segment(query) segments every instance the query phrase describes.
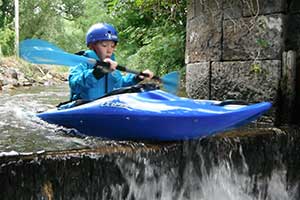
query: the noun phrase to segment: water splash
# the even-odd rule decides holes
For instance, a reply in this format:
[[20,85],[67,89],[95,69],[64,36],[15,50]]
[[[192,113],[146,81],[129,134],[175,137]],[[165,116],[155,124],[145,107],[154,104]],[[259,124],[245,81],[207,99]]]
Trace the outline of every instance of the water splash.
[[[41,87],[26,89],[16,90],[9,93],[2,93],[0,97],[0,152],[6,152],[15,151],[20,153],[29,152],[35,152],[43,150],[47,150],[49,151],[86,148],[96,148],[100,146],[110,145],[116,145],[123,144],[123,142],[108,141],[104,141],[100,138],[90,137],[74,134],[74,130],[56,126],[45,122],[36,117],[36,113],[53,108],[60,102],[66,101],[69,97],[68,88],[68,84],[48,87]],[[126,143],[126,145],[141,145],[144,143]]]
[[62,101],[63,98],[67,98],[67,90],[59,93],[55,87],[53,92],[50,87],[49,92],[43,92],[44,88],[40,88],[40,90],[34,91],[25,91],[28,93],[22,93],[17,91],[13,94],[6,93],[1,95],[0,102],[0,152],[7,152],[11,151],[24,152],[34,152],[42,150],[54,150],[85,147],[86,145],[85,140],[74,137],[70,137],[65,134],[68,130],[58,126],[48,124],[36,117],[35,113],[41,110],[46,110],[53,107],[56,103]]
[[[111,186],[111,191],[115,191],[115,199],[126,190],[128,194],[125,199],[158,200],[215,200],[219,199],[226,200],[296,200],[298,186],[288,186],[287,181],[287,171],[285,165],[279,166],[270,173],[270,177],[262,174],[250,175],[249,171],[249,167],[245,161],[242,147],[239,146],[240,159],[242,160],[242,167],[236,168],[234,164],[236,162],[229,154],[228,159],[211,157],[207,160],[207,153],[200,144],[195,149],[187,147],[187,152],[182,152],[185,154],[183,159],[179,158],[183,155],[178,155],[178,159],[159,158],[157,162],[153,161],[149,155],[139,155],[127,158],[119,158],[118,165],[128,185],[127,189],[120,185],[116,186]],[[177,160],[175,163],[173,159]]]

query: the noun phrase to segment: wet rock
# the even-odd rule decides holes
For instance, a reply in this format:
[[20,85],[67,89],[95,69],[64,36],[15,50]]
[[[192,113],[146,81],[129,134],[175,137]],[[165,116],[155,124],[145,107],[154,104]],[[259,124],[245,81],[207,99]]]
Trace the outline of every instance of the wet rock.
[[23,81],[22,85],[26,87],[31,86],[32,86],[34,85],[30,82],[26,80],[27,81]]
[[52,77],[54,76],[50,73],[48,73],[42,78],[46,80],[54,78]]
[[7,84],[1,87],[3,88],[1,89],[6,90],[12,90],[16,88],[17,87],[12,84]]
[[11,68],[10,68],[7,70],[9,78],[18,80],[18,74],[16,70]]
[[46,81],[42,84],[45,86],[52,86],[56,84],[56,82],[52,80],[47,80],[49,81]]
[[63,74],[64,75],[60,75],[59,73],[49,71],[49,69],[45,66],[34,65],[27,69],[31,75],[25,74],[19,68],[22,64],[22,62],[17,59],[13,58],[2,58],[4,59],[0,59],[0,80],[2,80],[2,89],[9,90],[9,89],[13,89],[17,87],[25,86],[26,87],[36,85],[53,85],[67,80],[67,75]]
[[22,73],[17,69],[10,67],[9,67],[5,65],[4,68],[2,65],[0,72],[1,85],[3,90],[9,90],[14,89],[23,85],[22,81],[24,81],[24,77],[23,73]]

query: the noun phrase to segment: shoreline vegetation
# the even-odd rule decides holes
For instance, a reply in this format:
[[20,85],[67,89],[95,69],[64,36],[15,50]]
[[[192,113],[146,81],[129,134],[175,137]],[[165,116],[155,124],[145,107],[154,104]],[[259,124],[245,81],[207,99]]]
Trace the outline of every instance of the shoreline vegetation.
[[0,57],[0,91],[12,90],[21,87],[28,87],[40,85],[46,85],[44,86],[59,84],[67,81],[68,72],[69,68],[61,66],[45,65],[32,64],[14,56],[9,57]]

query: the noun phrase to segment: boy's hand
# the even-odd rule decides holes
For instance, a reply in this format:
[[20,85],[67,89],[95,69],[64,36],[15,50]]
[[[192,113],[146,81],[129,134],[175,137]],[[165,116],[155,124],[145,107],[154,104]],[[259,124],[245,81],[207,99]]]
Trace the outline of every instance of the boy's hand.
[[116,69],[118,65],[118,63],[117,62],[112,60],[109,58],[105,58],[103,61],[110,64],[110,68],[108,68],[112,71],[116,70]]
[[144,75],[139,75],[139,77],[138,75],[139,79],[144,80],[151,80],[154,75],[153,72],[148,69],[145,70],[141,73],[146,74],[148,74],[148,77],[142,76]]

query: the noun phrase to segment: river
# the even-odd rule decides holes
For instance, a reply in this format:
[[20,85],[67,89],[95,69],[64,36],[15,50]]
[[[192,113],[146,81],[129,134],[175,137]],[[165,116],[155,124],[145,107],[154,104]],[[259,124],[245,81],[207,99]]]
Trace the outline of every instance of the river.
[[[291,200],[296,199],[297,190],[297,186],[291,185],[287,186],[286,177],[288,172],[285,166],[270,171],[270,176],[262,178],[263,174],[256,177],[249,175],[249,166],[245,160],[243,150],[241,145],[239,151],[239,157],[242,158],[242,167],[238,170],[232,167],[233,159],[227,159],[223,160],[219,157],[209,157],[206,150],[201,146],[199,141],[194,149],[189,143],[183,144],[183,151],[180,156],[185,158],[181,159],[174,158],[174,163],[181,161],[175,165],[171,165],[169,161],[163,160],[152,161],[153,158],[142,156],[138,154],[134,156],[121,156],[116,158],[115,162],[121,172],[122,176],[127,184],[127,197],[123,199],[154,199],[169,200],[173,199],[186,200],[216,200],[220,199],[225,200]],[[59,103],[68,99],[69,91],[67,84],[47,87],[22,88],[7,92],[0,93],[0,154],[15,152],[33,152],[56,151],[72,149],[90,148],[104,146],[109,143],[115,143],[112,141],[104,141],[98,138],[73,136],[64,128],[48,124],[35,117],[36,112],[43,111],[53,107]],[[123,186],[119,185],[109,189],[115,192],[108,195],[113,199],[121,199],[121,194],[125,192]],[[218,159],[218,164],[214,164],[214,159]],[[106,174],[107,178],[114,174]],[[210,165],[209,170],[204,166]],[[137,145],[142,145],[144,144],[131,143]],[[98,177],[99,181],[103,178]]]
[[35,115],[35,113],[52,108],[60,102],[68,100],[69,91],[67,83],[62,85],[25,88],[20,88],[7,92],[0,93],[0,152],[9,152],[13,151],[20,152],[30,152],[49,151],[71,149],[81,148],[104,144],[101,140],[95,140],[94,138],[86,137],[74,137],[67,132],[69,131],[63,128],[48,124],[38,119]]

